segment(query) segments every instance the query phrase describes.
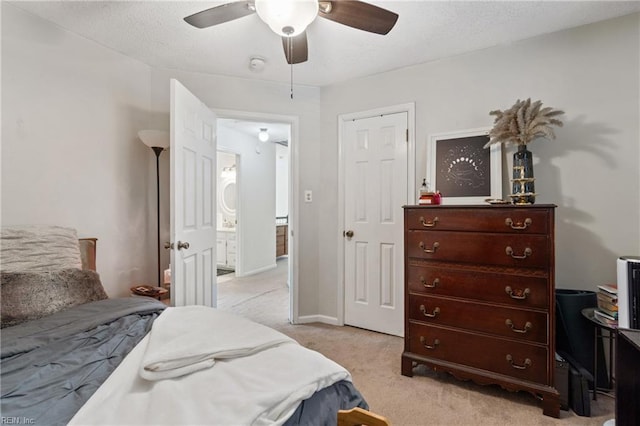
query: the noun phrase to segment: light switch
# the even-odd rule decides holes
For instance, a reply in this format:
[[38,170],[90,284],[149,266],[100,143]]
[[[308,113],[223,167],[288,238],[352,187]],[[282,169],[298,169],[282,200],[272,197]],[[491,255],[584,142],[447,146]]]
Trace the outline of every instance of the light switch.
[[308,203],[311,203],[312,201],[312,191],[310,190],[305,190],[304,193],[304,201]]

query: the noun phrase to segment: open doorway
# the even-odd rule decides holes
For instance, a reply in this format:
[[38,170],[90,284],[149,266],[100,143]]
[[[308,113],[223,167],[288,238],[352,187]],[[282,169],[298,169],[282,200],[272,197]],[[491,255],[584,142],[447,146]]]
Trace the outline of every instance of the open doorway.
[[[289,322],[291,310],[291,268],[289,263],[291,250],[290,225],[291,218],[290,175],[290,154],[291,124],[283,122],[228,118],[219,118],[217,124],[218,162],[220,181],[218,197],[219,201],[218,212],[218,307],[223,310],[229,310],[262,322],[279,321]],[[225,200],[225,192],[230,193],[236,190],[235,205],[235,215],[230,215],[228,205],[222,205]],[[261,318],[265,313],[269,314],[269,319]],[[229,175],[233,169],[233,178]]]

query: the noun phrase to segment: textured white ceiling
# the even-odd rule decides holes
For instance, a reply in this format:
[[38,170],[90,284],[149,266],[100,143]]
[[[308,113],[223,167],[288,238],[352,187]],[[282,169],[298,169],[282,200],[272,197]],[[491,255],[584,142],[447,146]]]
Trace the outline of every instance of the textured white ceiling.
[[[399,15],[395,29],[385,36],[359,31],[318,17],[308,28],[309,61],[294,66],[294,83],[320,86],[464,53],[640,11],[640,1],[470,1],[370,1]],[[222,1],[33,1],[19,1],[12,4],[91,40],[156,67],[285,82],[289,82],[290,69],[285,60],[280,39],[255,14],[206,29],[197,29],[185,23],[183,17],[226,2]],[[258,73],[249,70],[249,58],[258,55],[266,60],[265,69]]]

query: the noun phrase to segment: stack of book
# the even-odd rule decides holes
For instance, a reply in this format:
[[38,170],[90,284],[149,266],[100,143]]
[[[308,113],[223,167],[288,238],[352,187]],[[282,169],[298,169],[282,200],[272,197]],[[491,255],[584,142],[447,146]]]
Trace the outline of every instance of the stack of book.
[[441,195],[439,191],[434,192],[430,191],[427,183],[425,178],[423,181],[419,193],[418,205],[439,205],[441,200]]
[[418,202],[418,205],[431,205],[440,204],[436,202],[435,201],[435,193],[431,192],[421,192]]
[[617,285],[614,284],[598,285],[597,302],[597,307],[594,311],[594,317],[599,321],[606,325],[616,327],[618,324],[618,302]]

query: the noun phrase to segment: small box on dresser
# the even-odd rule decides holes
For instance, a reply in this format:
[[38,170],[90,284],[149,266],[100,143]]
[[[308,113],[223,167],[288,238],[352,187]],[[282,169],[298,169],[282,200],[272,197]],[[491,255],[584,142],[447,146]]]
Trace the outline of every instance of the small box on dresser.
[[402,375],[412,376],[414,364],[422,364],[434,369],[448,372],[461,379],[470,379],[480,384],[497,384],[510,391],[523,390],[543,398],[543,414],[559,418],[559,394],[554,385],[555,348],[554,219],[554,205],[514,206],[510,205],[488,206],[481,205],[445,206],[405,206],[405,345],[402,357]]

